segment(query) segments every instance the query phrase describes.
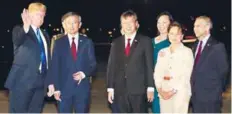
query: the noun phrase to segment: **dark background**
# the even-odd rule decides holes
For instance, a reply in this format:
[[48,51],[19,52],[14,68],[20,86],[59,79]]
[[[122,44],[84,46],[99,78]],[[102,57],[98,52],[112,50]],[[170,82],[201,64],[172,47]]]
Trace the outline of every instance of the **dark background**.
[[[22,23],[20,15],[23,9],[28,7],[28,4],[34,1],[39,1],[44,3],[47,7],[47,13],[45,18],[45,22],[42,28],[44,28],[51,36],[60,32],[53,31],[54,28],[61,28],[61,16],[65,13],[69,11],[77,12],[82,16],[83,28],[88,28],[87,35],[94,41],[95,45],[95,50],[99,67],[97,70],[105,72],[106,63],[108,58],[109,50],[110,46],[108,45],[113,39],[120,35],[120,30],[119,32],[120,24],[120,14],[124,11],[130,9],[134,10],[138,15],[140,25],[139,32],[151,37],[156,36],[156,18],[158,14],[164,11],[169,11],[173,16],[175,20],[181,23],[185,26],[187,31],[185,35],[194,36],[193,31],[193,27],[194,19],[198,16],[203,15],[207,15],[211,17],[213,21],[214,27],[212,31],[212,35],[221,42],[225,43],[228,54],[229,61],[230,63],[231,53],[231,0],[1,0],[0,15],[1,13],[0,24],[0,35],[1,33],[0,42],[0,88],[3,89],[3,85],[9,71],[13,58],[13,49],[11,37],[12,28],[17,24],[21,24]],[[111,36],[108,34],[109,30],[113,32]]]

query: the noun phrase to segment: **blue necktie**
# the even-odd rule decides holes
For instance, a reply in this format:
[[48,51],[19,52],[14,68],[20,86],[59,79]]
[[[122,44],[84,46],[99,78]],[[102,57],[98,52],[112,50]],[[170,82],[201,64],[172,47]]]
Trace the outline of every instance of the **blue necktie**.
[[41,35],[40,34],[39,28],[36,29],[36,34],[37,38],[40,48],[40,53],[41,67],[41,74],[45,73],[47,69],[47,63],[46,59],[45,50]]

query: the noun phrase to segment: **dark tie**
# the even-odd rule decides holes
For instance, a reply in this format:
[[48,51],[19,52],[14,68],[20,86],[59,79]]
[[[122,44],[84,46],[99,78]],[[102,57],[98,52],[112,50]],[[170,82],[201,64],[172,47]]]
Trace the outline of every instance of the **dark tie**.
[[39,28],[37,28],[36,31],[37,40],[38,40],[40,48],[40,53],[41,67],[41,72],[42,74],[46,72],[47,68],[47,64],[45,50],[41,35],[40,36]]
[[128,56],[129,56],[130,52],[130,39],[131,41],[130,37],[128,40],[127,38],[127,44],[125,50],[125,55]]
[[72,55],[75,62],[77,58],[77,53],[76,49],[75,38],[73,36],[72,41],[71,47]]
[[195,66],[199,60],[202,50],[202,41],[200,41],[198,47],[197,54],[195,58],[195,64],[194,62]]

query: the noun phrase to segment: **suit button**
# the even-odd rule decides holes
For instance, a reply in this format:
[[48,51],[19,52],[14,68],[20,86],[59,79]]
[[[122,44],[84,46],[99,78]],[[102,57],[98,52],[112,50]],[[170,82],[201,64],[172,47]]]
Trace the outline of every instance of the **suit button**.
[[124,65],[127,66],[127,64]]

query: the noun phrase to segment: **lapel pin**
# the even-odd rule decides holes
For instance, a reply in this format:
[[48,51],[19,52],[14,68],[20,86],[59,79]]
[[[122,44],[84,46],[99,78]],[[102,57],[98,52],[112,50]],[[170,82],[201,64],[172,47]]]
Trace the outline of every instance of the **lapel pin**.
[[82,42],[82,40],[79,41]]

